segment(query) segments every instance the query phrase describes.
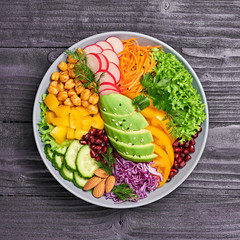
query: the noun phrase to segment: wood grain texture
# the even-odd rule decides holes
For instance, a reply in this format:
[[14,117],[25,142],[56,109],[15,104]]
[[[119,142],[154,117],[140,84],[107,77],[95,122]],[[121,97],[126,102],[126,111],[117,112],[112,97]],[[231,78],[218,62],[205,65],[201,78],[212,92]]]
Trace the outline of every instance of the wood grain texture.
[[[139,240],[144,239],[239,239],[240,231],[240,101],[240,15],[240,0],[203,0],[199,1],[185,0],[161,0],[105,1],[90,0],[86,1],[60,0],[10,0],[1,2],[0,21],[0,132],[0,239],[15,240],[35,239],[33,240],[104,239],[108,240],[127,239]],[[50,65],[65,49],[82,39],[97,33],[114,30],[133,31],[149,34],[167,43],[177,50],[193,67],[200,79],[208,100],[210,115],[210,127],[207,145],[199,164],[188,178],[180,187],[163,199],[149,205],[135,209],[121,210],[108,209],[95,206],[77,198],[63,188],[50,174],[41,160],[34,141],[32,129],[32,110],[35,94],[43,76]]]

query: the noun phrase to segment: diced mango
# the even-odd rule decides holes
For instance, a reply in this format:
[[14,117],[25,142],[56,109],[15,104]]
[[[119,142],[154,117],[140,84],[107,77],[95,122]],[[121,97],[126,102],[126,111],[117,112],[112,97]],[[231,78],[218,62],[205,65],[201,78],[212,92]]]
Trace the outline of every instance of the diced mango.
[[56,126],[62,126],[69,127],[69,115],[65,116],[67,117],[57,117],[53,119],[52,120],[52,124]]
[[56,119],[56,117],[55,113],[51,111],[47,111],[46,114],[46,119],[49,124],[52,124],[52,121],[55,117]]
[[54,111],[58,118],[59,117],[66,117],[70,112],[70,106],[60,105],[58,107],[54,109]]
[[82,117],[82,129],[86,131],[89,131],[94,121],[93,117],[89,116],[85,116],[87,117]]
[[67,131],[67,139],[71,140],[74,139],[74,132],[75,130],[71,128],[68,128]]
[[52,94],[49,93],[45,99],[44,102],[50,110],[53,110],[58,107],[59,103],[59,101],[58,101],[56,96]]
[[74,129],[82,129],[82,116],[80,115],[79,114],[75,108],[73,109],[71,109],[70,114],[70,127]]
[[75,109],[79,115],[83,116],[87,116],[90,115],[88,111],[83,107],[76,107]]
[[74,133],[74,138],[80,140],[81,139],[83,135],[85,135],[88,131],[77,129],[76,129]]
[[57,143],[61,145],[66,138],[67,133],[67,129],[69,128],[62,126],[56,126],[50,133],[50,135],[54,138]]
[[93,118],[94,121],[92,125],[93,128],[102,129],[104,128],[104,122],[102,118],[101,117],[100,113],[98,113],[94,115]]

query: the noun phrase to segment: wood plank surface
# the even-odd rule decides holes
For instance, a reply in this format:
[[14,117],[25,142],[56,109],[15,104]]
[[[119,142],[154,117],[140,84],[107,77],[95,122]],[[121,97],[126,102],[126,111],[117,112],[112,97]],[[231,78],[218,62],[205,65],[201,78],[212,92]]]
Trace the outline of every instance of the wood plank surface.
[[[0,23],[0,134],[0,239],[9,240],[29,240],[107,239],[105,240],[130,239],[138,240],[145,239],[239,239],[240,231],[240,77],[240,0],[196,0],[140,0],[126,1],[106,0],[100,1],[92,0],[86,1],[60,0],[1,0]],[[36,148],[32,130],[32,110],[35,94],[43,76],[53,61],[68,47],[82,39],[97,33],[116,30],[141,32],[155,37],[167,43],[177,50],[191,65],[198,75],[207,96],[210,115],[210,127],[208,141],[200,162],[185,182],[176,190],[164,198],[149,205],[135,209],[117,210],[95,206],[75,197],[61,186],[47,170]]]

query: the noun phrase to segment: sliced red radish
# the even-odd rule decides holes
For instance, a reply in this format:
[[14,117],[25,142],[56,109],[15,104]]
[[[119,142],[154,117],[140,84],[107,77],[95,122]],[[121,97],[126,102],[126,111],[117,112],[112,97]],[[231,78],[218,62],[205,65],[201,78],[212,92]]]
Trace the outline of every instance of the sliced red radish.
[[109,66],[107,70],[111,73],[112,73],[112,74],[115,78],[117,84],[119,82],[121,77],[121,73],[119,68],[115,63],[111,62],[109,62]]
[[121,52],[121,50],[122,52],[124,48],[123,45],[122,41],[118,38],[116,37],[111,36],[113,37],[109,37],[109,38],[105,40],[108,42],[112,45],[113,49],[117,54]]
[[91,69],[94,74],[102,68],[102,63],[100,58],[97,54],[93,53],[90,53],[86,55],[87,61],[87,66]]
[[95,44],[99,46],[104,50],[107,49],[113,50],[113,48],[111,44],[109,42],[105,41],[99,41]]
[[103,50],[101,47],[95,44],[91,44],[93,45],[89,45],[87,46],[83,49],[86,54],[93,53],[101,53]]
[[107,58],[102,54],[100,53],[96,54],[100,57],[102,65],[101,64],[101,68],[100,71],[104,71],[108,70],[109,66],[109,62]]
[[105,50],[101,53],[105,56],[106,56],[109,62],[113,62],[114,63],[118,66],[119,66],[119,59],[117,53],[112,50],[107,50],[109,49]]
[[114,84],[110,83],[102,83],[99,88],[98,91],[101,92],[106,89],[112,89],[117,91],[120,92],[120,90],[118,86]]
[[105,82],[106,83],[110,83],[114,84],[116,83],[115,80],[114,76],[110,73],[107,71],[98,71],[95,75],[96,82],[98,80],[99,80],[100,77],[100,84],[101,84]]
[[110,89],[107,89],[103,90],[101,93],[100,91],[100,96],[104,95],[115,94],[120,94],[120,93],[114,90]]

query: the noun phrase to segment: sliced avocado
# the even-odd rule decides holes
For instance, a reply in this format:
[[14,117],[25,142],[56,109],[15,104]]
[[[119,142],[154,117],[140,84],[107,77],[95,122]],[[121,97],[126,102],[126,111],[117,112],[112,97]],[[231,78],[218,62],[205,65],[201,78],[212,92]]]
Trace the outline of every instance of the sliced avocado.
[[148,126],[148,124],[147,120],[143,117],[141,113],[137,112],[133,112],[132,114],[128,115],[116,115],[108,113],[105,112],[101,110],[101,115],[104,121],[104,122],[113,127],[125,131],[123,130],[129,131],[134,130],[134,131],[143,129],[144,128]]
[[114,139],[108,136],[110,141],[113,146],[118,152],[122,152],[123,154],[130,155],[135,155],[139,157],[142,156],[149,155],[153,154],[155,145],[151,143],[143,145],[136,145],[128,144],[114,140]]
[[133,113],[136,109],[134,105],[132,104],[132,100],[129,98],[123,95],[119,94],[111,94],[107,95],[104,95],[100,96],[100,100],[99,104],[102,111],[113,114],[115,113],[119,115],[124,115]]
[[152,142],[154,140],[150,131],[145,129],[142,129],[138,131],[125,131],[117,129],[105,123],[105,129],[108,135],[109,136],[113,138],[114,140],[118,140],[119,142],[130,143],[137,145],[144,145]]
[[158,156],[155,154],[148,155],[139,157],[140,156],[127,155],[121,152],[118,152],[122,157],[128,160],[130,160],[134,162],[150,162]]

